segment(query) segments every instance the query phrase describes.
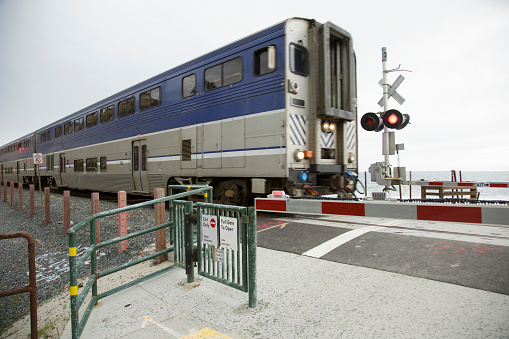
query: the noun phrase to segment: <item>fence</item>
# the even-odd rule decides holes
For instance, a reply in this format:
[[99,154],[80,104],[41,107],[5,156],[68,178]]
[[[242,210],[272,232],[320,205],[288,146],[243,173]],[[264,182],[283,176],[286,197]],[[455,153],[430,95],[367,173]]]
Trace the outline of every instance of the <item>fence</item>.
[[[194,274],[192,254],[195,241],[198,240],[198,249],[202,248],[199,235],[194,239],[193,218],[195,208],[200,214],[200,208],[211,208],[221,215],[237,213],[233,218],[240,221],[241,229],[238,233],[236,245],[246,249],[240,254],[241,264],[236,264],[235,273],[231,277],[242,277],[242,283],[229,281],[229,276],[219,276],[214,272],[198,271],[202,275],[249,293],[249,307],[256,307],[256,225],[254,211],[243,208],[236,209],[229,206],[202,203],[194,204],[190,201],[177,200],[193,195],[202,194],[207,201],[212,201],[212,187],[206,186],[189,186],[171,185],[168,190],[171,194],[173,189],[188,189],[189,191],[130,206],[99,213],[86,218],[68,231],[69,243],[71,314],[72,338],[79,338],[94,306],[100,299],[179,267],[187,267],[188,281],[192,281]],[[95,220],[100,218],[170,201],[171,206],[170,221],[100,243],[95,242]],[[160,230],[170,227],[171,235],[174,240],[174,246],[165,249],[144,257],[98,273],[96,251],[101,248],[110,245],[151,232]],[[167,254],[174,250],[174,265],[168,267],[100,294],[97,293],[97,283],[100,278],[151,259]],[[76,259],[76,232],[89,223],[90,246],[81,258]],[[91,273],[88,282],[78,296],[77,271],[90,258]],[[91,290],[92,297],[80,321],[78,313],[86,297]],[[199,264],[204,261],[203,256],[205,252],[198,250],[196,259]],[[202,223],[196,223],[198,235],[202,227]]]
[[30,293],[30,308],[31,330],[31,338],[37,338],[38,334],[37,325],[37,303],[36,280],[35,257],[35,243],[34,239],[32,235],[26,232],[17,232],[15,233],[0,234],[0,240],[7,239],[23,237],[27,239],[28,243],[29,265],[29,285],[24,287],[8,290],[0,292],[0,298],[12,295],[28,292]]

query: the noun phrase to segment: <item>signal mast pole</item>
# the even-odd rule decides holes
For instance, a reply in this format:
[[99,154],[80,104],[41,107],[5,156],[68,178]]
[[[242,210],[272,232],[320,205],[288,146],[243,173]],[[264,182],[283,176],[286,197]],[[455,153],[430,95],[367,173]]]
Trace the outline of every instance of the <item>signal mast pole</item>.
[[[386,111],[387,113],[388,108],[389,90],[389,86],[387,78],[387,48],[382,46],[382,60],[383,76],[382,80],[383,84],[383,107],[384,115]],[[384,157],[385,169],[390,169],[389,152],[388,150],[389,146],[389,132],[387,126],[384,126],[382,145]],[[392,189],[388,184],[387,186],[386,184],[385,189],[386,192]]]

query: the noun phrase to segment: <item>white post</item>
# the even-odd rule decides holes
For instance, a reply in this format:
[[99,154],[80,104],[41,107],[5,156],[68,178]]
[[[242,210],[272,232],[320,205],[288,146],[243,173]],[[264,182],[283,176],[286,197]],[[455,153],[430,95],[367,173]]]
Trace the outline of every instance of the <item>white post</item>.
[[[383,78],[383,105],[384,115],[388,108],[389,90],[389,86],[387,76],[387,48],[383,46],[382,51],[382,56]],[[389,155],[387,151],[389,147],[389,133],[388,129],[385,125],[384,127],[382,147],[384,155],[384,161],[386,169],[389,169],[390,167]],[[392,188],[388,185],[385,186],[385,191],[387,192]]]

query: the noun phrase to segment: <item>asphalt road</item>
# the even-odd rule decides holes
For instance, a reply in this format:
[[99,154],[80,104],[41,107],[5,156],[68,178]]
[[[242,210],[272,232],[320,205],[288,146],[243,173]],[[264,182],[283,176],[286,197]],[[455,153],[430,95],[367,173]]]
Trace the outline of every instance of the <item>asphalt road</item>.
[[314,257],[329,261],[370,268],[460,285],[493,292],[509,295],[509,228],[505,227],[485,225],[407,220],[333,216],[311,217],[259,212],[257,217],[258,235],[258,246],[271,249]]

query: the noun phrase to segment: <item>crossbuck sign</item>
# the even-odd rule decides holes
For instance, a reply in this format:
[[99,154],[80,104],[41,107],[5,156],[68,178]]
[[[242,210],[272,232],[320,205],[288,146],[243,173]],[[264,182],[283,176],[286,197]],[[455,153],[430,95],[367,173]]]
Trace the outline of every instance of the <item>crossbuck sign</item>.
[[[388,93],[389,97],[393,97],[401,106],[403,104],[405,100],[396,90],[401,83],[402,83],[405,78],[401,75],[399,75],[397,79],[395,81],[392,86],[390,84]],[[383,107],[383,96],[378,103],[379,107]],[[383,80],[379,80],[379,85],[383,87]]]

